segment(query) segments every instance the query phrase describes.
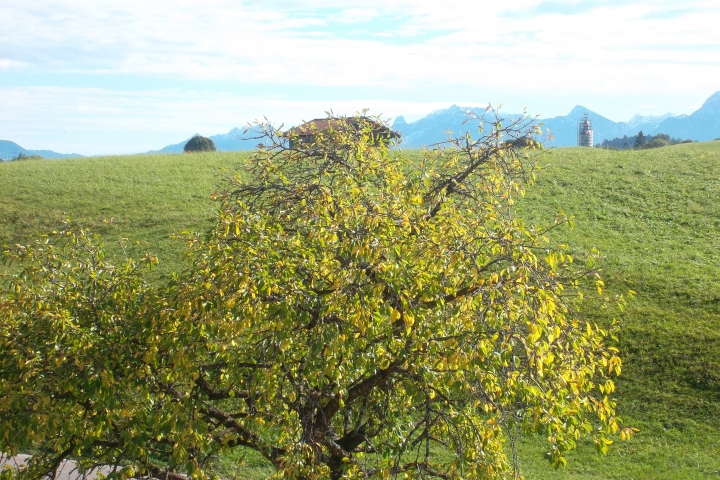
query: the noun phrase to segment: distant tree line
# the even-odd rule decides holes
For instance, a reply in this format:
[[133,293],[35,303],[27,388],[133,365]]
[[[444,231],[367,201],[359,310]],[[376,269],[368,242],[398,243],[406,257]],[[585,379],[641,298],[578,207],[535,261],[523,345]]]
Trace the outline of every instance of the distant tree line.
[[44,157],[34,154],[28,155],[22,154],[24,153],[19,153],[15,158],[8,160],[11,161],[19,161],[40,160],[44,160]]
[[601,143],[595,145],[596,148],[602,148],[614,150],[639,149],[645,149],[656,148],[683,143],[692,143],[694,140],[684,140],[676,138],[671,138],[668,134],[660,133],[654,136],[646,135],[641,131],[637,135],[629,136],[617,137],[611,140],[605,140]]

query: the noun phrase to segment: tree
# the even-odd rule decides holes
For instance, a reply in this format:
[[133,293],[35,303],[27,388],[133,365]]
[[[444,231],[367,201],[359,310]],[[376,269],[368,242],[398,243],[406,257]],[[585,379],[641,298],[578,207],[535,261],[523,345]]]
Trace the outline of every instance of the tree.
[[216,147],[212,139],[198,135],[196,135],[188,141],[184,147],[184,152],[188,153],[191,152],[203,152],[216,151]]
[[635,143],[634,146],[635,149],[640,149],[645,148],[647,141],[645,136],[642,131],[639,131],[636,137]]
[[603,328],[579,317],[574,308],[581,286],[567,250],[549,248],[541,232],[526,228],[514,215],[513,202],[531,175],[530,148],[517,149],[502,139],[526,137],[535,130],[525,116],[504,126],[499,120],[486,120],[479,140],[466,137],[426,153],[418,165],[380,142],[369,142],[371,125],[343,121],[301,148],[285,149],[285,139],[260,125],[269,138],[242,173],[218,197],[218,221],[208,234],[190,236],[191,267],[165,284],[152,286],[145,282],[142,264],[150,268],[156,260],[110,266],[93,236],[72,227],[6,252],[6,261],[18,263],[20,272],[7,278],[0,300],[0,450],[13,454],[31,446],[38,452],[28,476],[51,472],[64,457],[80,458],[83,468],[115,464],[112,476],[151,475],[159,479],[206,478],[212,458],[233,448],[255,449],[276,468],[278,478],[492,478],[515,474],[505,444],[522,431],[538,432],[549,439],[548,459],[560,466],[579,436],[593,434],[599,451],[607,450],[607,435],[621,428],[610,396],[622,363],[608,341],[615,327]]

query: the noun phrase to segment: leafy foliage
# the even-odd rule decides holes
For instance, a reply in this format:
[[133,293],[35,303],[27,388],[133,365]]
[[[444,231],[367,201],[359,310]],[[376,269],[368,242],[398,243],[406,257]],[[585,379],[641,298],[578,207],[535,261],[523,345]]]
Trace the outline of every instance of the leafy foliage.
[[[339,121],[338,127],[319,132],[312,144],[288,150],[273,133],[251,161],[249,179],[235,178],[218,200],[217,223],[207,235],[190,237],[191,269],[164,285],[148,286],[143,269],[130,261],[117,268],[105,261],[102,248],[81,229],[71,228],[5,252],[6,261],[20,263],[21,273],[7,277],[0,299],[0,449],[12,454],[33,444],[40,451],[26,476],[52,471],[63,457],[81,457],[85,469],[101,464],[118,465],[112,476],[204,477],[210,458],[235,447],[251,448],[268,458],[282,478],[357,478],[401,475],[420,478],[487,478],[513,474],[504,443],[521,430],[543,432],[550,442],[549,460],[559,466],[580,436],[592,434],[600,451],[607,451],[607,434],[621,428],[611,395],[622,363],[607,342],[612,332],[577,317],[572,305],[582,295],[570,254],[545,244],[539,231],[527,230],[514,216],[513,201],[530,175],[527,153],[502,140],[526,136],[530,123],[522,118],[505,126],[496,119],[477,142],[467,137],[428,154],[418,169],[383,144],[367,141],[371,127]],[[151,267],[156,259],[147,256],[142,264]]]
[[184,147],[184,153],[195,152],[212,152],[216,151],[216,147],[212,139],[198,135],[196,135],[188,141]]

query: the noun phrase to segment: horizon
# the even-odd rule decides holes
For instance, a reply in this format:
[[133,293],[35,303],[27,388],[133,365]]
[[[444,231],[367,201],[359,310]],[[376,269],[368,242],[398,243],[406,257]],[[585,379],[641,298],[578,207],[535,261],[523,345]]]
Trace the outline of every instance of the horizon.
[[78,0],[0,5],[0,16],[11,20],[0,35],[0,101],[7,115],[0,116],[0,137],[30,149],[99,156],[157,150],[198,133],[205,136],[223,134],[262,117],[287,126],[322,116],[328,110],[347,115],[369,107],[369,113],[393,120],[402,115],[409,123],[453,104],[471,108],[503,104],[505,112],[552,118],[567,114],[578,104],[616,122],[627,122],[635,115],[691,114],[720,88],[720,34],[715,27],[720,19],[720,8],[714,1],[602,0],[592,3],[569,0],[521,0],[509,6],[465,2],[450,10],[428,0],[347,0],[340,9],[330,0],[242,2],[219,0],[206,7],[187,1],[146,4],[133,0],[119,5],[105,0],[89,5]]

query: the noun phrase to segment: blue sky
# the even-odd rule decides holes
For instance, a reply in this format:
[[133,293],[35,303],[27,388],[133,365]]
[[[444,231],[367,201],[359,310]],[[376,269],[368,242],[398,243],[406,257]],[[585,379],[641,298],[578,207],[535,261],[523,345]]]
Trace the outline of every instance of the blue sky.
[[627,120],[635,114],[691,113],[720,87],[720,8],[718,0],[621,0],[517,0],[513,2],[412,0],[277,0],[135,1],[36,0],[0,2],[0,139],[15,141],[24,147],[90,155],[141,152],[176,143],[196,133],[211,136],[262,117],[288,125],[324,115],[326,110],[350,114],[363,109],[392,118],[403,114],[409,121],[454,104],[466,106],[504,105],[506,111],[554,116],[566,114],[579,103],[615,121]]

